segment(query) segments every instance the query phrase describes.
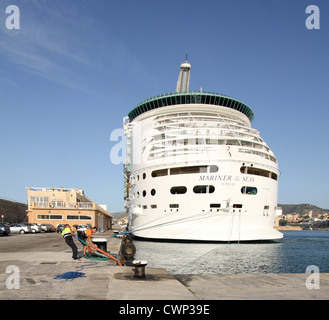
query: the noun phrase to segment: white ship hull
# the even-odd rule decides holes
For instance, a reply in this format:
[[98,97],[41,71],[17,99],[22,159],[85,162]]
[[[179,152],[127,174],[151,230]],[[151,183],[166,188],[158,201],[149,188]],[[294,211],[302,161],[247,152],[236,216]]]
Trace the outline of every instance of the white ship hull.
[[124,125],[127,142],[127,156],[125,167],[127,193],[125,197],[128,214],[128,230],[134,235],[142,238],[155,239],[210,241],[244,241],[277,239],[282,238],[282,234],[273,228],[278,211],[277,202],[279,171],[277,161],[273,153],[255,129],[251,128],[252,113],[251,109],[239,101],[218,94],[199,92],[180,92],[152,98],[140,104],[130,114]]
[[273,222],[267,217],[260,216],[251,218],[249,217],[244,217],[239,214],[234,214],[198,213],[194,214],[186,215],[182,220],[173,215],[163,216],[159,216],[156,223],[152,223],[149,218],[145,217],[134,216],[132,225],[138,226],[132,234],[137,237],[148,239],[182,240],[199,241],[238,242],[243,241],[272,240],[282,238],[282,234],[273,228]]

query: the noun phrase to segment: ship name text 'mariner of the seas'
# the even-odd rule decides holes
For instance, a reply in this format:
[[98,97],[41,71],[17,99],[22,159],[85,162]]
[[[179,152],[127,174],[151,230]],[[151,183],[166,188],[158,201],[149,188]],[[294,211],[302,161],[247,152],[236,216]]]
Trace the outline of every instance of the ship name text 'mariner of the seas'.
[[280,213],[277,203],[279,170],[276,157],[261,137],[258,131],[252,128],[253,112],[246,104],[225,95],[202,91],[189,91],[191,64],[186,60],[180,67],[176,92],[155,96],[140,103],[124,119],[124,130],[127,140],[127,154],[124,166],[126,208],[128,212],[128,229],[131,234],[137,237],[153,239],[212,241],[242,241],[276,239],[282,238],[282,234],[273,228],[276,216]]

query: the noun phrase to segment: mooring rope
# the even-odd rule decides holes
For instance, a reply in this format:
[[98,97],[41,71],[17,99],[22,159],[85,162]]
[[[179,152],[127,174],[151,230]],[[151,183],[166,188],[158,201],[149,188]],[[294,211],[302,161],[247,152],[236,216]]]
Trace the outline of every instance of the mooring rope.
[[[161,217],[154,220],[146,223],[134,228],[132,228],[121,233],[118,233],[118,235],[123,235],[129,233],[136,232],[149,229],[156,228],[163,226],[179,223],[182,223],[195,220],[200,220],[200,212],[196,214],[191,216],[178,219],[164,222],[158,224],[147,226],[143,228],[142,227],[146,225],[148,225],[154,222],[164,218],[165,217]],[[205,219],[209,218],[214,217],[214,213],[213,212],[209,212],[207,213],[203,213],[203,214],[202,218]],[[217,217],[220,219],[225,217],[229,214],[228,213],[224,213],[224,215],[220,217],[221,216]]]

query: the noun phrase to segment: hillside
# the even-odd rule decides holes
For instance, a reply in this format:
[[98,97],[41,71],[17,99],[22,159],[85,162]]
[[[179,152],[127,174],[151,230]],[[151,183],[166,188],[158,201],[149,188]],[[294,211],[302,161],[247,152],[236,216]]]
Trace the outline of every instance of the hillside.
[[[26,209],[27,211],[27,205],[25,204],[7,200],[1,199],[0,200],[0,216],[4,214],[3,222],[13,223],[27,221],[27,214]],[[2,219],[0,219],[1,223]]]
[[321,216],[325,214],[329,214],[329,209],[323,209],[318,207],[311,204],[278,204],[279,207],[282,207],[283,213],[283,215],[296,213],[300,216],[308,215],[311,210],[314,216]]
[[110,214],[112,215],[114,219],[119,219],[124,217],[127,216],[127,213],[124,211],[120,212],[115,212]]

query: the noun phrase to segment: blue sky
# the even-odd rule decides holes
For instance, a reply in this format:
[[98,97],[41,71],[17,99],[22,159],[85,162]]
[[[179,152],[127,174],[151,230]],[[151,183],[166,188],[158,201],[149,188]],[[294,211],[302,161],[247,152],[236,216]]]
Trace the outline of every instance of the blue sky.
[[[141,101],[151,96],[175,90],[180,63],[184,61],[186,52],[192,65],[190,89],[224,93],[246,103],[255,113],[253,124],[278,158],[281,175],[279,183],[279,203],[309,203],[329,209],[328,177],[329,149],[328,117],[329,113],[329,5],[328,1],[280,0],[154,1],[70,0],[1,0],[0,5],[0,100],[1,119],[0,132],[0,196],[26,203],[27,195],[26,187],[75,187],[84,189],[88,197],[101,204],[107,204],[110,212],[123,211],[123,189],[122,166],[111,163],[110,152],[115,143],[110,141],[111,131],[122,127],[122,118]],[[316,4],[320,10],[320,30],[308,30],[305,25],[307,5]],[[20,30],[6,29],[6,7],[16,4],[20,10]]]

